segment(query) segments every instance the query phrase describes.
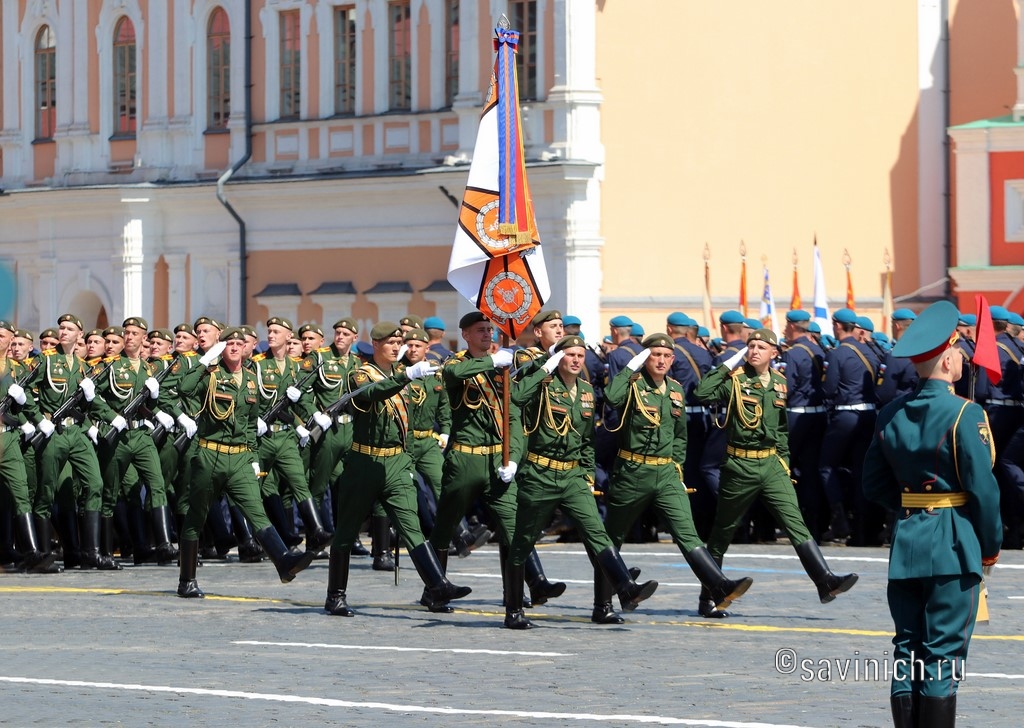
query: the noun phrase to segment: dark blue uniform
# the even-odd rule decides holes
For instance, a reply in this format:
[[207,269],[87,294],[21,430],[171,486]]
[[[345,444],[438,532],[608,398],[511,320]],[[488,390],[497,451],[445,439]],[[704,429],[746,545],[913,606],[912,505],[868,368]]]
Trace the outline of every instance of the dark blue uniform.
[[792,475],[795,480],[798,499],[805,522],[814,537],[819,539],[822,529],[819,525],[818,515],[822,505],[819,460],[822,442],[827,423],[827,413],[822,392],[825,354],[819,345],[807,334],[794,339],[783,356],[784,370],[787,382],[787,413],[790,438],[790,463]]
[[[711,425],[708,429],[704,448],[699,465],[703,482],[717,500],[720,482],[720,469],[725,458],[728,439],[721,426],[724,421],[724,413],[720,413],[722,406],[714,405],[710,408],[709,415]],[[736,339],[726,343],[723,351],[712,361],[715,368],[724,363],[738,352],[746,347],[746,342],[740,339]]]
[[674,340],[674,362],[669,375],[681,384],[685,394],[685,410],[687,417],[687,447],[684,468],[684,483],[697,490],[693,502],[693,518],[700,537],[706,540],[713,522],[717,497],[705,481],[700,466],[706,443],[709,425],[708,410],[693,394],[696,387],[713,366],[712,357],[708,351],[683,336]]
[[880,407],[894,400],[915,390],[919,378],[910,360],[904,357],[894,357],[891,352],[886,355],[884,362],[884,373],[880,376],[878,385],[876,389],[876,396]]
[[1024,356],[1018,341],[1004,331],[997,334],[996,341],[1002,374],[999,384],[988,382],[987,400],[985,406],[991,425],[996,454],[995,476],[1000,488],[1003,520],[1008,530],[1006,541],[1007,548],[1020,548],[1024,529],[1024,468],[1024,453],[1012,452],[1015,447],[1019,451],[1024,443],[1024,394],[1022,388],[1022,363]]
[[445,347],[442,343],[437,342],[430,345],[425,356],[427,360],[439,363],[443,362],[452,356],[453,352]]

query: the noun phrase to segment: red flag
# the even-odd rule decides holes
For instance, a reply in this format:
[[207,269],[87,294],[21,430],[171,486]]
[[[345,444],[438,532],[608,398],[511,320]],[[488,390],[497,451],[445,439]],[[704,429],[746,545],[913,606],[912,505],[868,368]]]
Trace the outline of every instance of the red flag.
[[791,299],[790,310],[796,310],[802,308],[802,302],[799,290],[798,275],[797,267],[794,264],[793,274],[792,295]]
[[976,298],[977,315],[976,330],[976,345],[973,360],[973,364],[988,373],[989,380],[994,384],[998,384],[1001,379],[1001,368],[993,325],[987,300],[983,295],[977,293]]
[[846,307],[852,310],[855,310],[855,304],[852,280],[849,265],[846,265],[846,272],[847,288],[846,295]]
[[746,273],[746,265],[745,256],[741,258],[741,272],[739,298],[739,309],[744,317],[748,317],[747,302]]

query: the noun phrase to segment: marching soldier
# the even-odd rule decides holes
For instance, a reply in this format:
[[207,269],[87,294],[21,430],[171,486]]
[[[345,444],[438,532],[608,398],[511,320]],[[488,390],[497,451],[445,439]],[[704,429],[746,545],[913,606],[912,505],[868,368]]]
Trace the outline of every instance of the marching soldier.
[[[876,396],[880,406],[887,404],[897,398],[913,392],[918,382],[918,375],[909,360],[903,357],[897,357],[890,350],[886,355],[882,368],[883,374],[879,376],[878,385],[876,389]],[[902,308],[894,311],[891,317],[894,341],[898,341],[906,329],[917,317],[910,309]]]
[[785,378],[770,366],[777,353],[778,338],[770,329],[759,329],[751,335],[745,348],[711,371],[697,388],[697,398],[708,404],[716,402],[726,405],[724,431],[727,435],[726,458],[722,465],[718,509],[707,549],[719,565],[736,530],[753,501],[760,496],[793,545],[805,570],[816,586],[821,603],[831,602],[839,594],[849,590],[859,578],[856,574],[838,576],[832,573],[802,519],[790,476],[788,428],[786,413],[787,386]]
[[592,621],[601,624],[621,624],[624,620],[613,611],[603,584],[614,584],[623,610],[631,610],[654,593],[658,582],[651,581],[638,585],[623,562],[601,522],[592,491],[594,464],[593,431],[596,411],[592,386],[578,378],[585,358],[586,344],[580,336],[567,336],[554,344],[554,354],[516,386],[516,400],[525,402],[524,419],[527,435],[526,463],[517,476],[518,493],[515,529],[506,565],[507,582],[505,627],[519,630],[533,627],[523,612],[523,590],[526,560],[542,530],[549,521],[556,507],[565,509],[578,526],[595,569],[595,603]]
[[324,337],[324,333],[321,327],[315,323],[307,323],[299,328],[298,334],[302,344],[302,357],[308,356],[313,352],[323,347]]
[[[610,383],[606,392],[608,403],[621,413],[621,425],[617,431],[618,447],[607,500],[606,530],[614,545],[620,547],[634,521],[650,506],[663,516],[675,543],[702,585],[699,606],[700,616],[716,618],[728,616],[724,609],[747,591],[752,583],[750,577],[736,581],[728,580],[697,535],[683,478],[688,428],[685,412],[685,395],[680,384],[667,375],[674,361],[674,342],[667,334],[651,334],[642,342],[643,348]],[[608,596],[607,583],[602,586]]]
[[955,347],[958,311],[944,300],[929,307],[911,324],[897,343],[893,354],[910,359],[922,381],[915,393],[882,409],[865,462],[862,484],[867,497],[900,514],[893,532],[889,563],[888,601],[895,627],[891,705],[895,728],[952,727],[955,723],[957,683],[966,676],[966,657],[978,609],[982,576],[998,561],[1002,532],[999,505],[999,490],[992,473],[994,454],[991,430],[983,408],[952,393],[952,383],[960,376],[965,361]]
[[401,392],[409,383],[433,375],[437,366],[423,360],[398,372],[394,370],[402,340],[402,329],[392,322],[379,322],[371,331],[374,354],[372,363],[364,364],[349,374],[349,390],[355,393],[352,402],[355,412],[353,440],[338,490],[338,518],[330,554],[328,589],[325,610],[331,615],[350,617],[355,614],[347,604],[347,590],[351,549],[363,520],[375,502],[381,502],[409,549],[410,556],[426,588],[430,601],[442,604],[471,594],[471,588],[457,586],[448,581],[433,549],[424,539],[418,521],[412,462],[406,449],[409,426],[408,410]]
[[439,317],[434,316],[424,319],[424,328],[429,338],[428,344],[427,359],[436,363],[441,364],[451,356],[453,352],[446,347],[444,343],[445,325],[444,321]]
[[210,505],[224,490],[256,530],[255,537],[276,567],[282,583],[288,583],[312,562],[316,551],[294,554],[288,550],[265,514],[259,492],[258,475],[261,471],[257,451],[257,420],[260,414],[257,377],[242,364],[246,338],[240,328],[228,328],[220,335],[220,341],[199,358],[199,365],[186,372],[178,382],[178,391],[187,399],[202,403],[198,421],[198,447],[193,466],[189,508],[180,542],[180,571],[177,595],[184,598],[201,598],[205,596],[196,580],[199,535],[206,520]]

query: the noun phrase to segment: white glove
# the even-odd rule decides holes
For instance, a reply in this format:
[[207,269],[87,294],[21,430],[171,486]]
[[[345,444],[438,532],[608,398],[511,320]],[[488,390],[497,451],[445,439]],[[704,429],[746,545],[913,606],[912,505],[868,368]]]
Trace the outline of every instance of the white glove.
[[302,394],[301,390],[294,386],[289,386],[286,390],[286,395],[288,399],[292,402],[297,402],[301,398]]
[[435,374],[438,370],[438,366],[432,362],[424,360],[407,368],[405,372],[410,380],[415,380]]
[[27,402],[24,390],[16,381],[9,386],[8,391],[9,396],[19,405],[23,405]]
[[490,355],[494,368],[506,368],[511,366],[513,362],[513,351],[508,348],[503,348]]
[[209,366],[219,357],[226,347],[226,342],[217,342],[204,354],[199,359],[199,363],[204,366]]
[[19,429],[22,431],[24,439],[28,441],[34,434],[36,430],[35,426],[30,422],[26,422],[25,424],[21,425]]
[[510,483],[513,479],[517,471],[517,462],[511,461],[505,466],[500,466],[497,471],[497,473],[502,482],[506,483]]
[[99,431],[96,425],[91,425],[87,432],[87,435],[94,445],[98,445],[98,441]]
[[439,446],[442,450],[446,449],[449,439],[449,433],[442,433],[438,435],[437,439]]
[[550,358],[542,365],[542,369],[548,374],[552,374],[564,356],[564,351],[559,351],[550,356]]
[[254,471],[254,473],[257,478],[257,480],[260,476],[260,466],[258,462],[252,462],[251,464]]
[[266,423],[261,417],[257,417],[257,436],[263,436],[267,432],[268,428]]
[[119,431],[124,431],[127,427],[127,422],[125,418],[121,415],[116,415],[114,419],[110,423],[112,427],[113,427]]
[[197,423],[185,414],[183,413],[177,417],[177,422],[184,430],[187,437],[191,439],[197,433]]
[[174,419],[168,414],[162,411],[160,411],[154,414],[159,423],[168,431],[173,430],[174,426]]
[[300,447],[304,447],[308,444],[310,437],[310,432],[302,425],[298,425],[294,428],[299,439]]
[[732,370],[742,363],[745,360],[748,350],[745,346],[727,360],[724,363],[728,370]]
[[332,424],[331,418],[323,412],[318,411],[313,413],[313,419],[320,428],[320,429],[325,431],[329,430]]
[[87,402],[92,402],[95,396],[95,384],[91,379],[86,378],[81,381],[79,385],[83,392]]
[[547,352],[549,356],[553,356],[555,352],[555,348],[557,345],[557,341],[556,343],[551,345],[551,347],[549,347]]
[[645,348],[637,354],[627,363],[626,367],[634,372],[638,372],[644,364],[651,354],[651,349]]
[[55,430],[55,427],[50,420],[42,419],[37,425],[38,430],[44,434],[47,438],[51,437]]
[[398,352],[397,356],[397,360],[400,361],[406,354],[408,350],[407,344],[402,344]]
[[154,377],[150,377],[145,380],[144,384],[149,391],[149,395],[151,399],[155,399],[159,398],[160,384]]

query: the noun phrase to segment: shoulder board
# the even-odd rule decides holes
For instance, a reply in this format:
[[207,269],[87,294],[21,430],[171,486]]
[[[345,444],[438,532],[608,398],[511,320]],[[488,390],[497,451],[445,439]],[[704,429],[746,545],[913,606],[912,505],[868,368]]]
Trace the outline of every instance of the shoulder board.
[[199,355],[193,350],[188,350],[183,352],[180,354],[187,357],[195,357]]
[[159,360],[166,361],[170,361],[174,359],[174,355],[172,354],[171,354],[160,355]]
[[254,362],[258,362],[262,361],[266,359],[266,355],[262,353],[254,354],[250,359]]
[[212,364],[207,367],[206,371],[209,373],[213,373],[217,371],[218,371],[219,367],[217,364]]
[[103,357],[93,357],[93,358],[86,360],[86,364],[90,367],[94,367],[98,365],[102,360],[103,362]]
[[108,363],[119,360],[121,358],[120,355],[116,355],[112,356],[106,357],[101,360],[105,363]]
[[317,349],[317,352],[322,353],[327,353],[331,352],[331,347],[329,346],[324,346],[326,347],[321,347]]
[[57,353],[56,349],[52,348],[44,350],[41,353],[42,356],[47,356],[47,357],[56,355]]
[[289,357],[290,360],[295,363],[298,364],[302,363],[304,361],[303,357]]

